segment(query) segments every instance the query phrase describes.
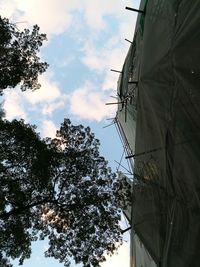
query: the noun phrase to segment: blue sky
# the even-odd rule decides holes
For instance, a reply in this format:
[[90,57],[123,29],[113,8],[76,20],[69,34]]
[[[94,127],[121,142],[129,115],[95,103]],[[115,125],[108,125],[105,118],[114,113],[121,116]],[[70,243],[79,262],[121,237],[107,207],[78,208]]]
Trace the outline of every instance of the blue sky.
[[[125,6],[138,7],[139,0],[132,1],[126,0],[32,0],[0,0],[0,15],[8,18],[16,24],[18,28],[30,27],[34,24],[38,24],[43,32],[47,34],[48,40],[44,45],[39,55],[51,65],[46,73],[40,77],[41,89],[35,92],[21,92],[17,88],[13,90],[6,90],[4,98],[7,119],[23,118],[28,122],[37,125],[38,132],[43,136],[55,137],[55,132],[64,117],[70,118],[74,124],[80,124],[89,125],[95,133],[97,138],[101,140],[101,151],[114,171],[117,167],[114,160],[120,161],[122,150],[120,142],[114,127],[102,128],[111,122],[106,119],[115,117],[116,105],[106,107],[105,102],[113,102],[112,96],[116,96],[118,73],[109,72],[111,68],[121,70],[124,60],[130,44],[123,39],[127,38],[132,41],[136,16],[133,12],[125,10]],[[46,259],[42,256],[46,243],[39,242],[33,246],[33,255],[31,259],[26,261],[24,267],[30,267],[34,266],[41,267],[62,267],[57,261]],[[110,267],[129,266],[128,254],[129,246],[125,243],[119,252],[118,256],[112,257],[102,267]]]

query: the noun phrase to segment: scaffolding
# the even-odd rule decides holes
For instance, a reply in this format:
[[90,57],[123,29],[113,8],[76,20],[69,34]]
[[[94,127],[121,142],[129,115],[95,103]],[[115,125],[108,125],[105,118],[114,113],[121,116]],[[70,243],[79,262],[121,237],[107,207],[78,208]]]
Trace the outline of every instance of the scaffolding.
[[[200,107],[199,103],[200,97],[200,66],[199,62],[200,32],[199,28],[200,14],[200,1],[176,0],[168,0],[148,1],[142,0],[140,5],[134,38],[130,43],[130,47],[118,80],[118,108],[115,121],[117,129],[123,144],[125,156],[129,162],[130,169],[133,174],[133,198],[131,214],[131,267],[147,267],[151,266],[164,267],[196,267],[200,267],[199,241],[200,225],[200,170],[199,166],[200,156]],[[138,11],[133,8],[127,8],[131,11]]]

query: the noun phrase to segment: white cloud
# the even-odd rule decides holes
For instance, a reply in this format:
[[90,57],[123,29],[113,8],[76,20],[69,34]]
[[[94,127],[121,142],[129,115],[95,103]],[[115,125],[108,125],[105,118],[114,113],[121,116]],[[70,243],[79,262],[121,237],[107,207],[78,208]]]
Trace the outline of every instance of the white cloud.
[[104,81],[102,87],[103,90],[113,90],[113,91],[112,95],[115,96],[117,96],[117,82],[119,75],[119,74],[112,72],[107,72],[105,75]]
[[92,1],[84,0],[86,1],[82,1],[83,5],[84,13],[87,25],[91,28],[93,28],[96,30],[101,30],[105,29],[106,25],[106,17],[107,15],[114,16],[118,18],[120,17],[120,18],[124,17],[124,19],[127,19],[127,12],[125,9],[125,5],[133,4],[132,3],[132,1],[128,1],[104,0],[98,0]]
[[[84,0],[73,0],[69,1],[63,0],[8,0],[4,1],[0,0],[0,10],[2,16],[12,17],[13,22],[27,21],[27,25],[23,23],[23,27],[29,27],[29,25],[37,23],[43,32],[45,32],[51,36],[65,32],[69,30],[73,32],[74,28],[79,29],[79,36],[82,41],[84,38],[82,53],[83,53],[82,62],[92,71],[100,73],[104,75],[104,79],[101,83],[101,88],[98,92],[90,88],[79,88],[72,94],[71,101],[71,112],[79,117],[87,119],[94,119],[98,121],[110,114],[116,108],[109,106],[105,106],[105,91],[112,90],[116,90],[117,84],[118,74],[110,72],[110,68],[121,70],[129,45],[123,38],[132,39],[134,20],[137,15],[124,9],[126,5],[132,6],[132,0],[119,1],[113,0],[96,0],[92,1]],[[40,105],[41,114],[45,116],[52,114],[54,110],[58,109],[64,106],[64,101],[59,88],[59,85],[46,76],[42,76],[41,80],[42,88],[34,92],[27,92],[23,93],[22,101],[31,105],[27,108],[37,109]],[[119,22],[118,31],[100,47],[99,42],[103,41],[99,39],[98,32],[105,29],[109,17],[115,17]],[[16,111],[13,110],[15,105],[14,103],[12,109],[8,102],[6,104],[10,114],[16,113],[26,115],[21,105],[15,107]],[[88,26],[92,30],[89,38],[84,36],[84,32],[80,32],[83,28]],[[75,23],[80,24],[82,23],[83,27],[78,27]],[[64,61],[59,64],[69,64]],[[134,6],[140,1],[135,1]],[[93,109],[93,113],[87,111]]]
[[18,89],[17,88],[13,90],[6,90],[4,97],[4,103],[3,108],[5,109],[6,115],[6,119],[11,120],[17,118],[22,118],[25,120],[29,119],[28,118],[28,116],[25,110],[22,99],[22,92]]
[[103,11],[102,8],[103,7],[102,2],[105,2],[103,1],[85,1],[84,10],[85,8],[85,17],[87,25],[91,27],[92,28],[101,30],[105,28],[106,26],[106,24],[104,20],[103,19],[103,15],[104,15],[108,12],[101,12]]
[[115,111],[115,107],[111,106],[106,106],[105,104],[107,100],[107,97],[102,94],[102,92],[98,92],[93,89],[95,87],[89,83],[86,83],[83,87],[78,89],[73,92],[70,98],[70,110],[73,115],[77,116],[82,119],[84,119],[100,121],[105,118],[108,117],[112,116]]
[[114,68],[120,70],[121,70],[124,59],[127,52],[128,47],[126,43],[120,39],[115,39],[114,43],[112,38],[105,44],[101,48],[97,48],[95,44],[96,43],[90,43],[86,41],[85,46],[83,49],[84,55],[82,59],[82,61],[89,69],[97,71],[102,72],[106,70],[111,70],[109,69]]
[[15,13],[16,15],[18,12],[16,2],[15,0],[9,0],[7,1],[0,1],[0,10],[1,16],[8,18],[13,17]]
[[63,32],[68,29],[71,25],[72,17],[70,13],[73,8],[76,7],[78,1],[72,0],[74,1],[56,0],[42,0],[44,1],[36,0],[6,0],[6,4],[2,1],[0,5],[1,16],[12,17],[14,22],[22,21],[26,21],[26,24],[21,27],[29,27],[30,25],[37,24],[41,27],[41,30],[49,35],[54,34],[59,34]]
[[130,21],[132,15],[127,16],[127,12],[125,9],[125,5],[132,4],[130,0],[124,1],[108,0],[97,0],[93,1],[83,0],[72,0],[68,1],[64,0],[19,0],[8,0],[4,1],[0,1],[0,9],[1,15],[10,18],[15,22],[26,21],[26,24],[22,25],[22,27],[26,27],[35,24],[37,24],[42,28],[40,29],[49,35],[53,35],[60,34],[73,27],[74,19],[75,16],[73,12],[82,11],[83,16],[85,20],[81,23],[86,23],[89,28],[96,30],[104,30],[106,26],[106,16],[109,15],[125,19],[130,18]]
[[130,263],[130,244],[125,242],[124,242],[122,246],[119,248],[118,253],[119,254],[116,254],[111,257],[107,257],[107,258],[106,262],[102,263],[101,266],[102,267],[129,267]]
[[0,10],[2,16],[11,17],[16,21],[13,22],[22,21],[26,21],[27,25],[38,24],[44,32],[50,35],[53,34],[59,34],[69,29],[72,24],[73,19],[72,14],[73,11],[82,11],[87,25],[92,28],[101,30],[105,28],[105,16],[110,14],[111,15],[118,15],[123,14],[124,10],[124,3],[121,3],[121,1],[111,0],[97,0],[93,1],[83,0],[73,0],[69,1],[63,0],[21,0],[6,0],[0,2]]
[[49,137],[54,138],[56,134],[56,129],[57,131],[56,125],[52,122],[54,121],[48,120],[44,120],[42,123],[42,125],[41,130],[42,128],[41,135],[43,137]]
[[134,17],[132,18],[130,23],[130,21],[124,21],[120,23],[119,28],[119,34],[121,37],[122,40],[127,39],[131,41],[133,40],[134,27],[136,20],[136,16],[132,16]]
[[30,117],[32,117],[37,114],[40,114],[40,121],[43,117],[45,120],[46,116],[51,116],[55,110],[63,108],[67,97],[65,94],[61,94],[61,91],[58,84],[50,77],[46,75],[41,76],[39,81],[41,84],[41,88],[33,92],[29,90],[22,92],[18,87],[13,89],[9,89],[5,90],[4,98],[5,102],[4,103],[4,107],[6,114],[6,118],[10,120],[17,118],[22,118],[27,121]]
[[30,91],[24,92],[24,96],[25,100],[31,104],[34,109],[34,110],[39,109],[41,110],[41,114],[45,116],[46,115],[51,116],[55,110],[57,110],[63,108],[68,97],[66,94],[61,93],[60,85],[51,78],[50,75],[44,75],[40,77],[39,81],[41,85],[40,89],[33,92]]
[[83,49],[84,55],[81,60],[90,70],[95,71],[99,73],[104,73],[104,79],[102,85],[102,90],[112,90],[117,91],[117,82],[119,75],[118,73],[111,72],[110,69],[113,69],[121,71],[123,66],[124,60],[128,51],[129,47],[129,43],[125,41],[119,37],[115,36],[108,39],[106,43],[100,48],[96,47],[95,43],[88,42],[86,39],[85,44]]
[[[105,60],[105,55],[103,50],[101,50],[101,52],[93,46],[88,45],[86,44],[83,59],[82,57],[82,61],[89,69],[97,71],[104,71],[107,64]],[[100,55],[101,53],[101,57]]]
[[37,23],[45,33],[50,34],[59,34],[65,31],[71,24],[72,17],[71,16],[69,12],[70,8],[71,8],[70,1],[67,2],[63,0],[50,0],[46,1],[36,0],[17,0],[17,5],[19,9],[23,12],[23,14],[20,19],[25,20],[27,20],[29,24],[35,24]]
[[[96,27],[100,29],[105,27],[106,16],[110,15],[116,18],[117,17],[119,23],[118,27],[118,31],[103,43],[99,47],[99,41],[101,44],[102,40],[98,40],[95,35],[90,36],[90,38],[86,38],[84,42],[83,49],[83,56],[81,59],[82,63],[86,65],[90,70],[105,74],[104,75],[104,79],[102,87],[103,90],[116,90],[117,86],[118,74],[110,72],[110,69],[115,69],[121,71],[123,66],[124,60],[128,51],[130,44],[124,40],[125,38],[130,40],[134,39],[133,38],[134,25],[136,20],[137,15],[136,13],[125,10],[125,6],[132,6],[132,1],[100,0],[96,0],[89,3],[89,1],[85,1],[85,12],[86,20],[89,26],[94,28]],[[134,6],[137,8],[139,4],[139,1],[135,1]]]
[[[129,267],[130,265],[130,234],[131,233],[127,232],[123,235],[125,241],[123,242],[122,246],[118,249],[117,254],[115,254],[111,257],[106,256],[106,262],[102,263],[101,266],[102,267]],[[127,222],[127,221],[124,215],[122,213],[121,218],[121,220],[120,225],[122,229],[126,229],[128,227]]]
[[43,102],[50,103],[54,102],[56,100],[61,97],[61,93],[58,84],[46,75],[44,75],[39,78],[39,83],[41,84],[41,88],[39,90],[31,91],[26,91],[24,94],[24,95],[28,102],[32,103],[30,104],[35,104]]
[[64,100],[63,102],[62,100],[57,102],[51,103],[49,103],[45,104],[43,108],[42,109],[42,114],[45,115],[51,115],[53,112],[54,111],[60,108],[63,108],[65,103],[64,104]]

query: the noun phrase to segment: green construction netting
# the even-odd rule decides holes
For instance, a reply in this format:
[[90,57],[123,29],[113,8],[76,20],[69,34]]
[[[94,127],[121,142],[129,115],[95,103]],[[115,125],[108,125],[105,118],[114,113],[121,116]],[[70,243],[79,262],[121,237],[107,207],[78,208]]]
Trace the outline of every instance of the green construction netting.
[[[138,182],[133,188],[132,223],[133,228],[159,267],[200,267],[199,243],[200,239],[200,0],[149,0],[146,7],[143,35],[139,29],[141,23],[137,24],[134,39],[127,56],[119,82],[118,91],[120,103],[117,114],[117,118],[134,159],[134,175]],[[138,80],[138,84],[134,85],[128,82]],[[141,1],[141,8],[145,6],[146,1]],[[142,18],[139,14],[138,22]]]

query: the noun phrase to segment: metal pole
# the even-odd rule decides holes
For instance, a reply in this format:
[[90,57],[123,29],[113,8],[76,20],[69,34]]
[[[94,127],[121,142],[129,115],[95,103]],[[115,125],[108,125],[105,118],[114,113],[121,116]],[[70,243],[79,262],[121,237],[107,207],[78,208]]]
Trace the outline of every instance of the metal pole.
[[112,103],[114,102],[110,103],[106,103],[105,105],[109,105],[118,104],[123,104],[124,102],[123,100],[122,102],[118,102]]
[[133,42],[125,38],[125,42],[126,41],[132,44]]
[[125,9],[136,12],[144,14],[146,13],[142,10],[134,9],[135,8],[126,7]]
[[119,73],[123,73],[122,72],[117,70],[111,69],[110,70],[110,71]]
[[129,81],[128,84],[138,84],[138,81]]

